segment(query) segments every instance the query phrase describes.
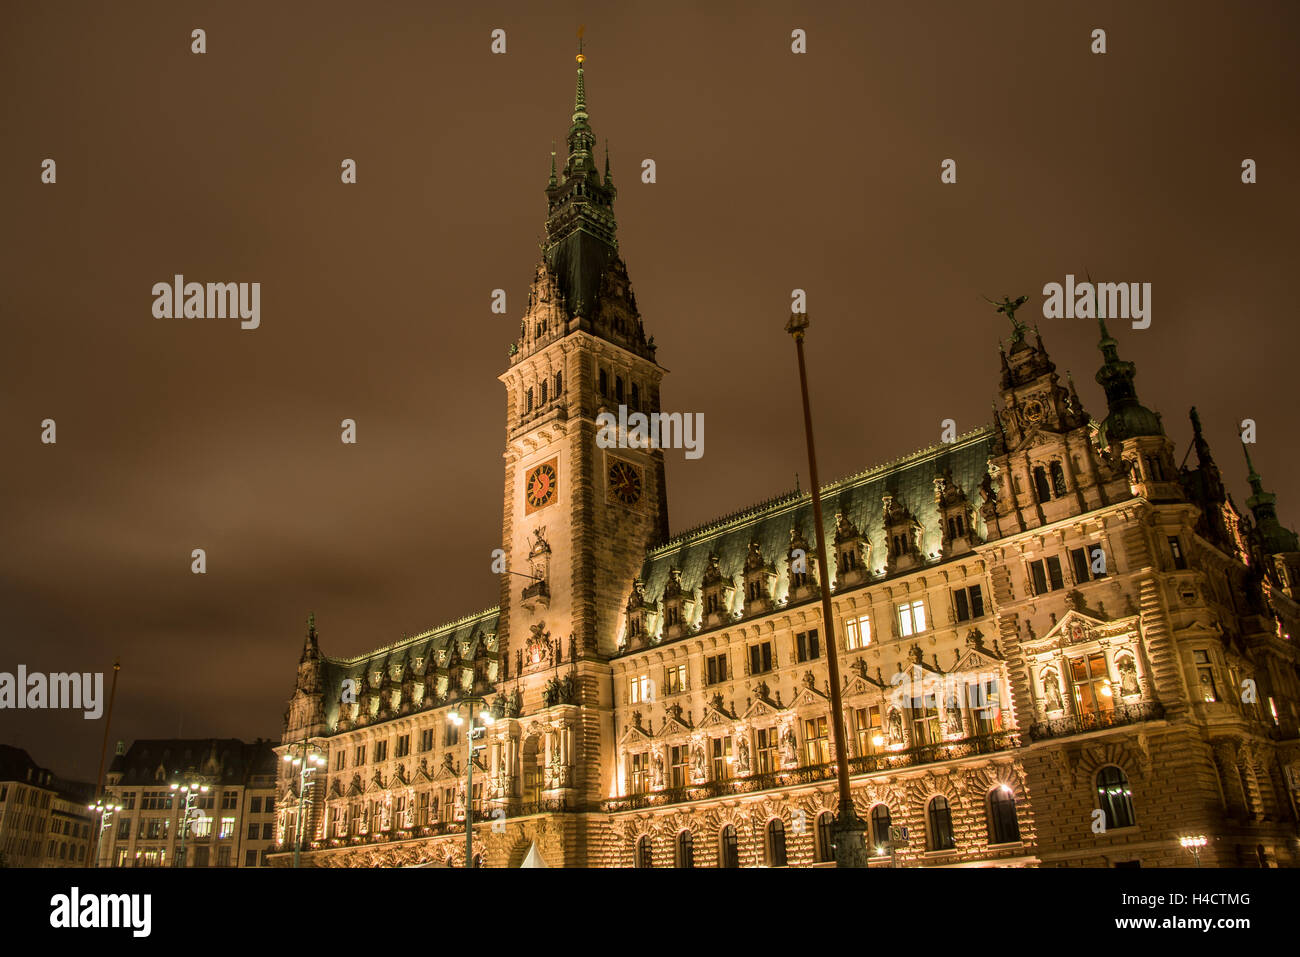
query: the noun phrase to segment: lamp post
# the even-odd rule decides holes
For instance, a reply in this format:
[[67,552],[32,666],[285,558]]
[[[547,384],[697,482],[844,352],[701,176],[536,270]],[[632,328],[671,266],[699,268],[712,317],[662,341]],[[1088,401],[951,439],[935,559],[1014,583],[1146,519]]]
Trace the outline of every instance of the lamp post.
[[95,852],[94,856],[95,866],[99,867],[99,860],[102,849],[102,843],[103,835],[110,825],[113,813],[123,809],[121,805],[111,803],[106,797],[102,797],[93,804],[87,806],[91,812],[97,812],[100,816],[100,824],[95,844]]
[[795,339],[801,392],[818,557],[821,571],[821,596],[823,624],[826,635],[827,659],[831,698],[831,722],[834,734],[839,797],[839,811],[836,822],[835,858],[838,867],[868,867],[868,859],[865,841],[865,824],[857,815],[850,792],[847,749],[841,695],[841,683],[829,582],[829,571],[819,481],[818,476],[803,343],[809,321],[806,313],[792,313],[785,329]]
[[1200,850],[1208,844],[1207,836],[1201,835],[1194,836],[1187,836],[1180,838],[1180,843],[1183,848],[1188,850],[1192,854],[1197,868],[1201,867],[1200,860]]
[[174,866],[185,867],[187,863],[185,844],[189,825],[194,816],[202,816],[202,811],[193,805],[201,794],[206,794],[210,788],[196,780],[191,780],[184,784],[173,783],[169,786],[171,791],[183,795],[183,807],[179,822],[180,832],[180,849]]
[[283,757],[283,761],[298,767],[299,776],[298,805],[295,822],[293,868],[299,867],[301,845],[305,835],[304,806],[309,807],[312,803],[307,794],[309,780],[316,770],[325,768],[326,760],[322,749],[310,743],[305,735],[303,741],[290,744]]
[[[476,750],[481,750],[485,745],[475,747],[474,738],[486,735],[487,729],[494,721],[492,714],[485,707],[485,699],[479,696],[466,696],[460,700],[448,714],[448,722],[459,728],[468,725],[466,733],[467,755],[467,771],[465,805],[466,868],[473,868],[473,795],[472,786],[474,755]],[[468,715],[468,720],[460,715],[460,710],[463,704]],[[475,705],[479,708],[478,718],[481,724],[475,725]]]

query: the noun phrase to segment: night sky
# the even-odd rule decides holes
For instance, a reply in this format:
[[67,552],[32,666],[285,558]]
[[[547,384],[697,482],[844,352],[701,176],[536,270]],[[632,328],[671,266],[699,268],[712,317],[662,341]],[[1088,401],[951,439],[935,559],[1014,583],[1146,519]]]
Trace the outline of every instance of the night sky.
[[[124,661],[111,737],[278,736],[309,611],[328,655],[353,655],[497,603],[490,553],[500,539],[505,367],[539,251],[551,141],[562,151],[572,111],[576,28],[585,24],[588,103],[595,135],[610,145],[621,249],[663,366],[665,410],[705,413],[705,456],[668,455],[670,526],[682,530],[807,482],[793,345],[784,331],[793,287],[808,290],[811,387],[822,475],[828,480],[936,443],[945,417],[963,433],[986,422],[998,381],[997,343],[1011,328],[981,297],[1025,294],[1059,372],[1073,371],[1087,410],[1103,418],[1094,322],[1041,318],[1042,285],[1074,276],[1153,284],[1151,328],[1111,324],[1145,403],[1163,414],[1180,461],[1191,438],[1186,409],[1195,403],[1239,507],[1248,493],[1235,422],[1257,420],[1256,461],[1287,525],[1300,526],[1300,450],[1294,443],[1300,84],[1295,3],[949,3],[602,3],[6,3],[0,11],[0,224],[0,463],[0,671],[106,671]],[[63,775],[93,779],[104,725],[71,712],[0,712],[0,737]],[[261,328],[241,331],[237,320],[154,319],[151,287],[178,272],[189,280],[261,282]],[[357,420],[358,444],[340,443],[341,419]],[[191,549],[207,550],[207,575],[191,574]],[[808,54],[790,53],[792,29],[807,30]],[[339,182],[344,158],[358,161],[358,184]],[[42,419],[57,420],[57,445],[40,443]],[[491,30],[506,29],[507,54],[490,54]],[[490,312],[492,289],[507,290],[508,314]],[[1258,184],[1241,184],[1241,161],[1257,160]],[[189,52],[194,27],[207,30],[207,54]],[[39,182],[44,158],[57,160],[57,184]],[[957,160],[957,184],[939,182],[944,158]],[[1107,30],[1107,54],[1089,52],[1096,27]],[[658,182],[640,182],[642,159],[656,160]]]

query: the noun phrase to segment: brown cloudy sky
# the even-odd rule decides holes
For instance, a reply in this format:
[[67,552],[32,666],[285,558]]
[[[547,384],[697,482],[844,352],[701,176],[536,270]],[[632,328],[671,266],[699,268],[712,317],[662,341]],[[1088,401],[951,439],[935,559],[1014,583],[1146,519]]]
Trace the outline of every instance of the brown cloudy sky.
[[[706,414],[706,455],[696,462],[669,456],[670,523],[680,529],[788,489],[804,466],[792,345],[782,331],[792,287],[807,288],[813,323],[809,348],[823,474],[836,477],[937,441],[944,417],[964,431],[985,421],[997,378],[996,341],[1010,329],[979,297],[1026,293],[1040,316],[1042,285],[1071,273],[1154,284],[1151,329],[1115,329],[1145,402],[1162,412],[1182,455],[1195,402],[1240,503],[1246,490],[1233,424],[1248,415],[1260,423],[1257,460],[1288,524],[1300,524],[1300,451],[1295,446],[1297,131],[1297,5],[1289,3],[950,3],[22,3],[1,10],[0,309],[0,670],[107,670],[117,653],[125,662],[112,736],[278,736],[307,612],[315,610],[326,653],[353,654],[496,602],[488,555],[499,539],[504,365],[538,251],[551,140],[563,141],[572,107],[574,30],[586,24],[591,124],[611,146],[622,250],[667,375],[665,407]],[[150,287],[178,272],[195,281],[260,281],[262,328],[242,332],[234,321],[154,320]],[[103,725],[65,714],[1,713],[0,736],[64,774],[93,777]],[[1089,411],[1102,412],[1094,327],[1084,319],[1040,322],[1057,366],[1074,372]],[[340,444],[342,418],[358,420],[359,445]],[[494,287],[508,291],[508,317],[488,311]],[[359,184],[338,182],[343,158],[358,160]],[[940,185],[939,162],[957,159],[958,184]],[[507,55],[489,55],[489,32],[507,30]],[[190,574],[192,548],[207,549],[208,575]],[[1259,162],[1259,184],[1239,183],[1244,157]],[[58,445],[41,445],[39,423],[57,419]],[[1088,52],[1093,28],[1107,29],[1109,53]],[[807,30],[808,54],[790,54],[791,29]],[[192,28],[207,30],[208,54],[190,54]],[[658,183],[639,183],[640,160],[656,159]],[[57,185],[38,182],[44,158],[57,160]]]

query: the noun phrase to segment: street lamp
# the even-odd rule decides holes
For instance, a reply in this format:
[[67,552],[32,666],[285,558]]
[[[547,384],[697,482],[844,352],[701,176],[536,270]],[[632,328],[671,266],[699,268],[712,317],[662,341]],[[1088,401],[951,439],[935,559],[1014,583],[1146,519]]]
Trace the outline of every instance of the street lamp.
[[103,835],[110,825],[113,813],[124,808],[120,805],[113,803],[102,797],[93,804],[87,806],[88,810],[100,814],[100,824],[95,845],[95,866],[98,867],[102,846]]
[[866,826],[857,814],[850,794],[848,759],[841,695],[841,683],[829,582],[829,568],[808,390],[803,340],[810,321],[805,313],[792,313],[785,329],[795,340],[802,400],[817,548],[822,580],[820,588],[824,629],[826,633],[827,660],[831,700],[831,720],[834,736],[839,797],[839,811],[836,822],[835,858],[839,867],[867,867],[868,861],[865,839]]
[[187,867],[185,843],[190,823],[194,818],[202,816],[202,810],[194,806],[200,795],[205,794],[209,791],[208,785],[202,784],[196,780],[192,780],[184,784],[172,783],[169,790],[184,795],[183,810],[179,820],[180,832],[180,847],[178,856],[173,866]]
[[305,736],[303,742],[290,744],[283,757],[283,761],[297,767],[299,772],[298,806],[296,815],[293,865],[296,869],[299,865],[301,845],[305,834],[304,805],[310,806],[312,802],[307,793],[309,778],[319,769],[324,769],[327,762],[323,752],[318,746],[309,744]]
[[1204,847],[1208,844],[1207,836],[1201,835],[1185,836],[1179,839],[1181,846],[1192,854],[1197,868],[1201,867],[1200,860],[1200,849]]
[[[466,725],[467,721],[460,713],[460,707],[464,705],[468,715],[469,728],[466,734],[467,756],[467,774],[465,806],[466,852],[466,868],[473,868],[473,797],[472,784],[474,755],[477,750],[483,750],[487,745],[474,746],[474,740],[479,737],[486,737],[487,727],[494,723],[493,715],[484,707],[486,699],[476,696],[469,696],[461,699],[448,714],[449,723],[459,728]],[[477,704],[479,711],[478,718],[481,723],[477,727],[474,723],[474,709]]]

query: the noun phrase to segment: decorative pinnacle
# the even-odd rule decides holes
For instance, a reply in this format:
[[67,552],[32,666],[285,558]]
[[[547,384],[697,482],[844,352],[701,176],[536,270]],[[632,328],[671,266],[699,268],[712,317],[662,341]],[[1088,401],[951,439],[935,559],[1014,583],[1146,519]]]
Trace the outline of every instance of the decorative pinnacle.
[[806,313],[792,313],[784,329],[798,341],[803,339],[810,322]]

